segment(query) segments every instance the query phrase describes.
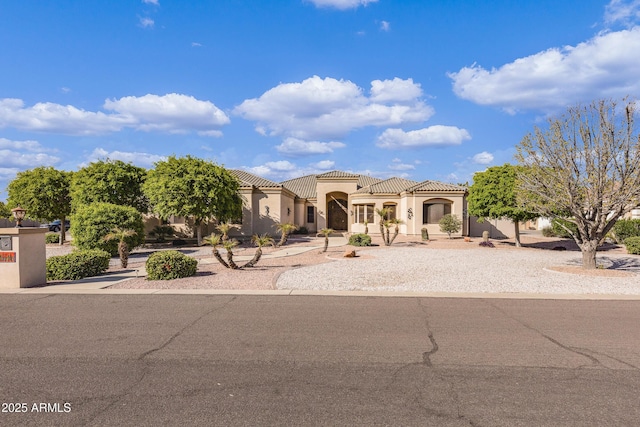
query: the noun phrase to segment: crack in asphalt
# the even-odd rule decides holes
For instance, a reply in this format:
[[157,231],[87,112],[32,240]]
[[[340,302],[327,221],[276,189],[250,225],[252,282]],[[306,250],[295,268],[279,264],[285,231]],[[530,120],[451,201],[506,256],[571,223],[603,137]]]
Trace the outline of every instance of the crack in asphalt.
[[165,348],[179,336],[202,319],[210,314],[223,309],[236,299],[238,297],[234,296],[232,298],[221,305],[213,308],[207,311],[188,324],[175,333],[162,344],[143,353],[134,360],[143,363],[142,371],[139,377],[128,387],[121,392],[113,396],[113,400],[105,407],[90,418],[86,424],[90,424],[103,414],[107,412],[139,386],[149,373],[150,369],[149,362],[145,360],[146,357]]
[[436,341],[432,331],[428,320],[428,316],[427,309],[422,303],[422,299],[416,299],[416,301],[421,310],[424,315],[424,320],[428,338],[432,348],[429,351],[423,352],[422,357],[423,362],[422,363],[429,367],[433,367],[433,364],[430,358],[438,351],[439,347]]
[[157,347],[151,349],[141,354],[136,360],[143,360],[148,356],[163,349],[170,344],[185,331],[197,323],[202,319],[210,314],[223,309],[237,298],[235,295],[231,299],[220,306],[211,309],[201,315],[190,323],[186,325],[169,338],[163,343]]
[[[488,300],[483,299],[484,302],[503,314],[505,316],[517,322],[528,329],[535,332],[557,346],[567,351],[587,358],[591,362],[590,367],[598,366],[607,369],[611,369],[602,364],[602,363],[599,359],[587,353],[582,349],[575,347],[571,347],[564,344],[523,321],[511,315],[499,307]],[[586,365],[580,365],[578,368],[584,367]]]

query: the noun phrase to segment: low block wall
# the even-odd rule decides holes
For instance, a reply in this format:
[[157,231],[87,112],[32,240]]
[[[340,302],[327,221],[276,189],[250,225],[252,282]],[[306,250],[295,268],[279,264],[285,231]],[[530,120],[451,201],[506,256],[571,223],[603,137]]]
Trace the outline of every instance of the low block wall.
[[31,287],[46,284],[46,255],[45,234],[48,229],[23,227],[21,228],[0,228],[0,288],[6,289]]

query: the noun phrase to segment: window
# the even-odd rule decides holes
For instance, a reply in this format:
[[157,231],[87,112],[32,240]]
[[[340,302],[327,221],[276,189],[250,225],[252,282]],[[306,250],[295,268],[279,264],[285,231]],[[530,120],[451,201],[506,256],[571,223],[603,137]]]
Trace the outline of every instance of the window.
[[307,223],[314,223],[315,221],[315,216],[314,207],[312,206],[307,206]]
[[423,203],[423,224],[437,224],[443,216],[447,214],[451,214],[451,203],[443,202],[436,202],[432,203]]
[[365,219],[369,224],[374,222],[374,204],[364,204],[362,205],[353,205],[354,211],[354,223],[364,223]]
[[384,209],[387,209],[387,213],[385,217],[385,220],[391,220],[396,219],[396,204],[394,203],[385,203],[383,206]]

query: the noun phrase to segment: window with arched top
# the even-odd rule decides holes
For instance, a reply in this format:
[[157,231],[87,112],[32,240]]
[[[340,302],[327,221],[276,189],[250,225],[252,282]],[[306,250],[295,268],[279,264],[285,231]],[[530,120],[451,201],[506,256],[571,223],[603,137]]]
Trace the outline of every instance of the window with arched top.
[[383,208],[387,210],[386,211],[385,220],[392,220],[397,218],[397,205],[396,203],[388,202],[390,203],[385,203],[383,204]]
[[423,224],[437,224],[444,215],[451,214],[452,210],[452,202],[447,200],[441,199],[431,199],[433,200],[428,200],[423,203]]

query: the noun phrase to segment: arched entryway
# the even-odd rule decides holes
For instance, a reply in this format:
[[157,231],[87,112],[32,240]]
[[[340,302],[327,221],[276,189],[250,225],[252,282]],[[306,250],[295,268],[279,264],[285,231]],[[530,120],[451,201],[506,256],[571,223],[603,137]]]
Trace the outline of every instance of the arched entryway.
[[348,197],[346,193],[338,192],[334,192],[327,194],[327,227],[337,231],[346,231],[348,228],[348,212],[347,208],[348,204]]

